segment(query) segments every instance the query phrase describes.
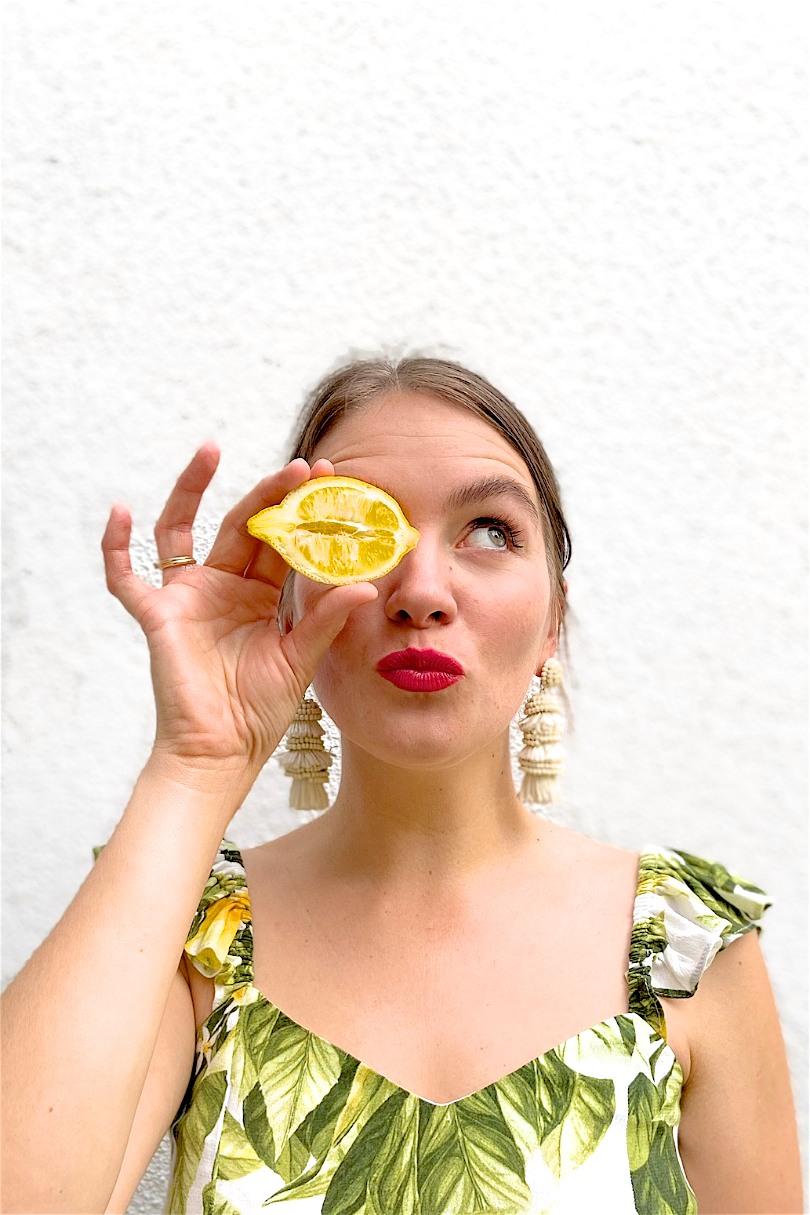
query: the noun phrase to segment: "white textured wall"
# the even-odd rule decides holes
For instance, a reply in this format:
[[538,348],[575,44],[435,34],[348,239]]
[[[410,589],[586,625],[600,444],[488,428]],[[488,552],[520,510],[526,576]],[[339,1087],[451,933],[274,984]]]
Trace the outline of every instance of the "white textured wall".
[[[534,422],[558,469],[573,535],[570,689],[577,723],[569,742],[566,815],[576,828],[627,847],[669,843],[715,857],[774,893],[762,940],[783,1021],[804,1136],[806,1132],[806,675],[803,140],[804,56],[796,5],[774,2],[452,3],[412,0],[394,10],[379,0],[273,4],[6,0],[5,366],[3,977],[7,983],[56,922],[90,867],[92,845],[108,839],[150,749],[154,720],[147,648],[138,627],[106,590],[99,544],[113,500],[131,505],[139,572],[153,579],[151,529],[175,478],[205,437],[215,437],[224,453],[197,532],[202,557],[224,512],[262,476],[286,461],[286,439],[305,390],[348,352],[419,351],[459,359],[494,380]],[[295,827],[279,765],[269,764],[231,828],[246,847]],[[166,1182],[159,1156],[130,1209],[159,1211]]]

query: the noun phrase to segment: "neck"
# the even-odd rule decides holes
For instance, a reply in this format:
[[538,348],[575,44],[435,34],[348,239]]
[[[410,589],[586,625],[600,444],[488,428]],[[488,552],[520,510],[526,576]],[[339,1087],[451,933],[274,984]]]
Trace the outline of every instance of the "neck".
[[343,738],[341,786],[334,805],[318,819],[318,833],[329,878],[335,878],[368,897],[416,907],[467,898],[496,872],[503,878],[504,870],[524,862],[538,847],[545,824],[518,800],[511,771],[508,730],[500,741],[448,768],[417,771],[387,764]]

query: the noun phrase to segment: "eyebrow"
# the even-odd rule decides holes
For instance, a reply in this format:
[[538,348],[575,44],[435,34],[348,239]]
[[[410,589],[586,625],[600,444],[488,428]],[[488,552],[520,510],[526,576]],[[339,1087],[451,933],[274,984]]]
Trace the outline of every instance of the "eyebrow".
[[537,526],[542,530],[542,521],[536,504],[523,486],[507,477],[501,475],[481,478],[454,489],[447,499],[445,505],[448,510],[457,510],[492,497],[508,497],[516,501],[526,509]]

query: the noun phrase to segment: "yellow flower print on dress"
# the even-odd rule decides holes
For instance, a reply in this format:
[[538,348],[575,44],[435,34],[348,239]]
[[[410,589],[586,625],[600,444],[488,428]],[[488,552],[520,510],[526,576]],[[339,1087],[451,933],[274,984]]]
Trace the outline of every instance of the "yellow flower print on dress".
[[209,977],[216,975],[224,966],[237,932],[245,917],[249,915],[250,905],[247,891],[226,896],[212,904],[205,913],[199,928],[186,945],[186,953],[195,960],[199,968]]

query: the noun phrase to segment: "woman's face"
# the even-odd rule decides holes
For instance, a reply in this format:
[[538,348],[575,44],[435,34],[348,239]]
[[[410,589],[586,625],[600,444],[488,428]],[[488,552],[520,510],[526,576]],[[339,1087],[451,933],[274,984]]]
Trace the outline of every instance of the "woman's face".
[[[309,463],[324,457],[332,462],[336,475],[354,477],[383,488],[400,503],[409,522],[422,534],[419,542],[388,575],[376,581],[378,599],[354,610],[322,659],[313,686],[322,704],[345,738],[387,763],[415,769],[432,769],[459,763],[501,737],[520,707],[532,677],[554,651],[556,634],[549,573],[541,522],[520,498],[520,489],[537,507],[537,493],[525,462],[502,436],[477,415],[427,395],[381,396],[369,406],[342,419],[320,441]],[[385,655],[408,648],[432,649],[453,657],[464,669],[463,679],[432,693],[406,690],[383,678],[376,666]],[[329,587],[295,574],[292,600],[294,621]],[[451,495],[493,477],[518,486],[516,494],[468,495],[467,504],[451,503]]]

